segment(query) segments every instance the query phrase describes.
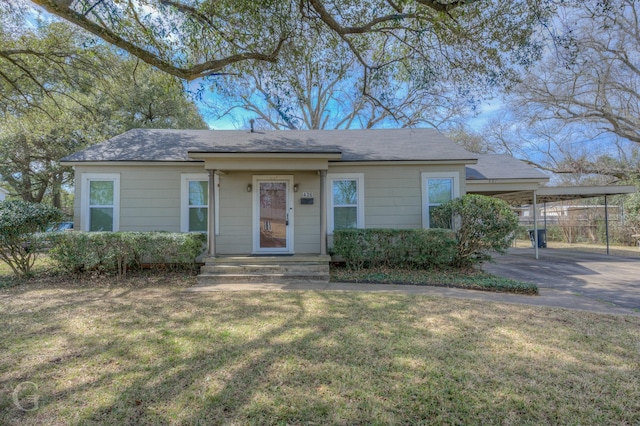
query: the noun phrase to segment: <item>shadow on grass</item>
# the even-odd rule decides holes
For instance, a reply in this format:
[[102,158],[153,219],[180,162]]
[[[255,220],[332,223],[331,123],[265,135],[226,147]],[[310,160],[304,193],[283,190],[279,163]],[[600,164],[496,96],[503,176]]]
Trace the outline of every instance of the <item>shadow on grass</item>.
[[637,400],[632,397],[640,372],[626,368],[638,363],[638,354],[632,352],[639,319],[519,307],[401,295],[319,292],[186,294],[173,289],[134,289],[126,288],[30,291],[26,288],[12,291],[12,300],[2,299],[0,338],[8,346],[0,364],[0,388],[5,396],[22,381],[39,384],[39,408],[31,413],[18,410],[7,396],[0,401],[0,423],[212,424],[227,423],[398,423],[539,422],[596,422],[604,418],[628,424],[638,420]]

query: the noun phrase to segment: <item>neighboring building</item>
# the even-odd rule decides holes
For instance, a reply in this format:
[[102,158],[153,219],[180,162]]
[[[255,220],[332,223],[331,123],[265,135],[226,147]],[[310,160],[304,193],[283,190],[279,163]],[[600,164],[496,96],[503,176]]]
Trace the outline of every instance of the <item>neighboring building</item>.
[[1,201],[5,200],[9,193],[9,192],[1,187],[0,188],[0,201]]
[[89,230],[200,232],[216,229],[209,237],[209,254],[325,254],[334,230],[343,227],[372,228],[429,228],[431,208],[468,192],[490,195],[537,189],[548,181],[547,176],[524,163],[505,155],[494,156],[471,154],[433,129],[297,131],[265,131],[138,130],[130,131],[62,159],[62,163],[75,168],[75,229]]

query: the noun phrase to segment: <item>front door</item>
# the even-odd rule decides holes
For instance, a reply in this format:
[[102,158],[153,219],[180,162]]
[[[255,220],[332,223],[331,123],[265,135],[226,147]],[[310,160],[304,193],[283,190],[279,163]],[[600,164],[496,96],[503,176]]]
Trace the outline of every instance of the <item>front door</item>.
[[293,253],[293,203],[291,191],[293,184],[293,176],[254,176],[253,182],[254,226],[254,253]]

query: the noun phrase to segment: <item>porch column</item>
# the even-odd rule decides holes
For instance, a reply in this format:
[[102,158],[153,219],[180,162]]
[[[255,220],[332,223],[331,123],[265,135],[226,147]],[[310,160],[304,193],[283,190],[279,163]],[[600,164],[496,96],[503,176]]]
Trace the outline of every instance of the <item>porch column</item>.
[[320,195],[319,199],[320,215],[320,255],[327,255],[327,225],[326,192],[326,184],[327,170],[320,170]]
[[533,208],[534,230],[534,242],[535,260],[539,259],[538,236],[537,212],[537,192],[535,189],[533,192]]
[[605,210],[605,226],[606,246],[606,251],[607,255],[610,255],[610,251],[609,230],[608,209],[608,204],[607,195],[604,196]]
[[215,220],[215,195],[216,191],[215,184],[215,174],[216,170],[212,169],[207,171],[209,175],[208,184],[208,231],[208,241],[208,254],[211,258],[216,256],[215,231],[216,227]]

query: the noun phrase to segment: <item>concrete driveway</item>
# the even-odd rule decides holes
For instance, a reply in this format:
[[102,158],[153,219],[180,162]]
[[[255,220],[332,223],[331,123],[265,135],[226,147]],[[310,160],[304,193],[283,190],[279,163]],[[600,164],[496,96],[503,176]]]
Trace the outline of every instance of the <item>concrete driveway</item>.
[[533,283],[539,285],[541,296],[547,291],[559,290],[567,291],[595,301],[604,302],[628,309],[640,310],[640,258],[621,257],[557,249],[539,249],[539,259],[534,259],[534,250],[530,248],[511,248],[507,254],[494,256],[495,263],[484,264],[484,270],[495,275]]

